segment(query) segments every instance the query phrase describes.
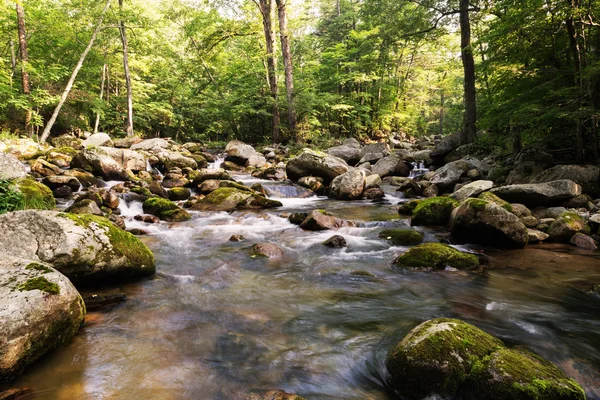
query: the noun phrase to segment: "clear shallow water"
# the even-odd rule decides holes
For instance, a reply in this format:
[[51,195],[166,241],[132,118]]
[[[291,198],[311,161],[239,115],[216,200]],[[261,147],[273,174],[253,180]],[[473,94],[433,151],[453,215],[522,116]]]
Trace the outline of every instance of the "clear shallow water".
[[[394,204],[402,199],[390,196],[391,201],[380,203],[366,201],[340,202],[317,197],[305,199],[284,199],[284,208],[275,211],[222,213],[194,213],[192,221],[176,224],[143,224],[130,218],[141,211],[140,203],[122,204],[121,209],[130,226],[146,229],[151,235],[140,237],[156,255],[158,274],[152,279],[81,293],[126,293],[128,300],[115,308],[88,314],[85,326],[68,345],[42,359],[13,385],[34,388],[34,399],[243,399],[248,390],[279,388],[313,399],[391,399],[395,396],[386,388],[384,361],[388,349],[418,323],[438,316],[463,318],[508,342],[531,349],[554,362],[586,388],[589,398],[600,399],[600,296],[588,295],[579,290],[600,282],[600,256],[565,246],[544,246],[512,251],[485,250],[491,260],[486,274],[409,272],[393,269],[390,262],[407,248],[391,246],[376,236],[383,227],[408,226],[408,221],[398,220]],[[357,221],[359,227],[330,232],[304,232],[278,215],[282,213],[315,209],[326,209],[336,216]],[[249,257],[250,245],[264,241],[276,243],[285,251],[285,258],[277,262]],[[350,247],[332,250],[320,244],[334,234],[344,235]],[[247,240],[238,243],[228,242],[232,234],[242,234]],[[428,240],[434,240],[435,230],[423,230]]]

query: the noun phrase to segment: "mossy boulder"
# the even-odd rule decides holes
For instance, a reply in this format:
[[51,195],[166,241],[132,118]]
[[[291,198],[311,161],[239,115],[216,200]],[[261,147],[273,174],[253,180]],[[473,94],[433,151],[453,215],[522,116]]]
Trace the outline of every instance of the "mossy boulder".
[[173,201],[177,201],[186,200],[191,196],[191,192],[189,189],[182,187],[176,187],[168,191],[169,199]]
[[450,230],[453,236],[459,240],[466,242],[486,244],[490,245],[503,247],[522,248],[528,243],[528,233],[527,228],[518,217],[500,206],[482,199],[475,199],[471,198],[464,202],[452,212],[450,226]]
[[501,198],[490,192],[485,192],[481,194],[480,194],[478,198],[492,203],[497,205],[501,207],[510,212],[513,212],[513,208],[511,204],[511,203],[501,199]]
[[154,215],[165,221],[172,222],[179,222],[191,219],[191,215],[189,213],[178,206],[173,202],[169,200],[157,197],[151,197],[144,201],[143,208],[144,213]]
[[69,341],[83,323],[85,308],[82,298],[71,282],[64,276],[48,265],[0,253],[0,322],[0,381],[12,380],[30,365],[47,353]]
[[403,246],[410,245],[414,245],[422,243],[424,236],[423,234],[417,231],[410,229],[405,229],[400,228],[396,229],[388,229],[384,230],[379,233],[379,238],[385,239],[394,245]]
[[478,400],[508,400],[519,399],[528,400],[549,399],[572,400],[582,400],[586,398],[584,391],[578,383],[568,377],[553,364],[534,354],[522,350],[502,348],[476,362],[472,365],[470,373],[461,391],[463,399]]
[[425,243],[412,248],[394,260],[395,265],[402,267],[424,269],[432,269],[441,270],[447,267],[455,268],[461,270],[478,268],[480,264],[478,257],[472,254],[464,253],[449,246],[439,243]]
[[416,226],[442,226],[448,224],[452,211],[460,205],[457,201],[449,197],[435,197],[420,201],[413,211],[413,216],[411,220],[411,225]]
[[422,200],[411,200],[411,201],[404,203],[399,207],[398,212],[401,215],[412,215],[415,209],[419,204]]
[[32,179],[26,178],[15,181],[15,186],[18,191],[22,193],[23,197],[23,209],[29,209],[50,210],[56,208],[56,202],[51,189],[47,186]]
[[399,394],[407,399],[422,399],[432,394],[436,394],[443,397],[453,397],[459,390],[468,377],[469,373],[475,362],[484,358],[503,345],[501,341],[474,326],[462,321],[454,319],[438,318],[423,323],[412,330],[388,355],[386,362],[386,366],[390,374],[390,382],[392,386]]
[[263,209],[281,207],[282,203],[278,201],[268,199],[261,194],[251,189],[244,186],[240,187],[235,182],[227,182],[227,187],[222,187],[210,193],[203,199],[197,202],[192,208],[192,210],[209,211],[232,211],[238,209]]
[[100,282],[100,281],[151,275],[155,273],[154,257],[149,249],[133,235],[119,228],[103,217],[85,214],[78,215],[52,211],[41,211],[28,210],[9,213],[0,216],[0,230],[5,234],[0,237],[0,251],[14,256],[50,264],[74,282]]
[[577,232],[589,233],[590,230],[586,223],[585,219],[573,212],[563,212],[550,226],[548,232],[551,240],[558,242],[568,242]]

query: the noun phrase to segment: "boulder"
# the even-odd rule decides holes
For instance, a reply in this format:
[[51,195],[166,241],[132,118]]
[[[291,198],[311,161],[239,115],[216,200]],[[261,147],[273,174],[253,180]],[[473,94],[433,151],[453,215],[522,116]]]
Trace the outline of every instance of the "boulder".
[[31,171],[38,174],[43,177],[47,176],[58,175],[62,174],[62,169],[57,166],[48,162],[42,158],[38,158],[31,168]]
[[156,216],[163,220],[170,222],[179,222],[191,219],[191,215],[171,201],[163,198],[155,197],[151,197],[144,201],[143,208],[144,213]]
[[323,183],[323,179],[318,177],[307,176],[299,179],[298,182],[299,185],[309,189],[316,193],[321,191],[324,187]]
[[584,193],[589,194],[593,196],[600,195],[600,167],[593,165],[557,165],[538,174],[532,181],[534,183],[539,183],[563,180],[569,180],[574,182],[581,186]]
[[276,245],[271,243],[259,243],[252,246],[251,253],[254,257],[263,257],[268,258],[274,260],[281,260],[284,256],[283,250]]
[[90,147],[79,151],[72,161],[71,166],[75,168],[80,168],[85,171],[89,172],[106,180],[129,180],[129,176],[121,165],[116,161],[107,153],[98,147]]
[[97,146],[95,147],[104,146],[111,147],[115,145],[112,140],[108,134],[102,132],[93,134],[86,139],[82,142],[82,146],[86,147]]
[[598,244],[593,238],[581,232],[578,232],[570,238],[570,243],[580,248],[591,250],[597,250]]
[[78,150],[82,148],[82,139],[76,137],[72,135],[67,134],[53,137],[50,140],[51,144],[56,148],[66,147],[70,147]]
[[135,151],[142,150],[146,151],[157,152],[164,149],[167,149],[171,146],[167,140],[159,138],[155,138],[153,139],[149,139],[141,141],[132,145],[131,145],[130,149]]
[[72,192],[76,192],[81,188],[81,184],[76,178],[71,176],[60,175],[58,176],[51,176],[45,177],[41,182],[48,187],[54,192],[58,189],[66,186],[70,188]]
[[549,235],[541,231],[534,229],[528,229],[528,239],[529,237],[528,243],[537,243],[542,242],[548,239]]
[[46,154],[51,148],[51,146],[47,144],[41,144],[31,139],[21,138],[23,139],[5,139],[0,141],[0,153],[8,153],[14,156],[20,160],[28,160],[35,159]]
[[360,156],[362,158],[367,154],[371,153],[375,153],[382,154],[384,158],[386,156],[387,156],[391,154],[391,150],[389,144],[384,142],[377,142],[379,143],[370,144],[365,146],[361,149]]
[[549,235],[552,240],[558,242],[568,242],[576,233],[589,230],[589,229],[586,225],[586,221],[582,217],[575,213],[571,212],[565,212],[558,217],[550,226],[548,232]]
[[430,156],[434,164],[438,165],[442,164],[445,157],[454,150],[460,146],[460,134],[458,133],[456,134],[450,135],[443,138],[435,147],[431,153]]
[[105,216],[97,204],[93,200],[89,199],[82,199],[84,200],[77,201],[65,210],[65,212],[73,214],[88,214],[100,216]]
[[477,243],[486,244],[503,247],[513,247],[522,248],[528,243],[528,232],[526,226],[522,223],[518,217],[501,207],[493,203],[479,199],[468,199],[452,212],[450,223],[450,230],[453,236],[461,240],[473,243]]
[[459,182],[461,177],[469,171],[469,166],[466,162],[462,160],[458,160],[447,164],[435,171],[434,176],[430,180],[431,183],[434,184],[444,191],[450,190],[452,188]]
[[512,185],[517,184],[524,184],[531,183],[538,174],[545,170],[541,165],[539,165],[532,161],[524,161],[526,162],[519,163],[509,174],[506,179],[506,184]]
[[163,165],[166,171],[168,171],[174,168],[178,168],[182,169],[187,168],[196,169],[198,168],[198,164],[193,158],[187,157],[178,152],[170,151],[163,150],[156,154]]
[[16,190],[22,194],[22,205],[17,209],[28,209],[51,210],[56,207],[56,202],[52,192],[49,187],[30,178],[26,178],[13,181],[14,187]]
[[382,153],[367,153],[363,156],[362,156],[358,162],[358,165],[366,167],[371,165],[374,164],[386,156]]
[[482,193],[492,188],[494,184],[492,181],[484,180],[479,180],[470,183],[464,186],[450,195],[454,199],[460,202],[465,200],[470,197],[476,197]]
[[247,167],[260,168],[264,167],[267,163],[267,162],[266,158],[262,155],[258,153],[255,154],[249,157],[244,166]]
[[173,201],[179,201],[186,200],[191,196],[191,192],[189,189],[182,187],[177,187],[168,191],[168,195],[170,200]]
[[0,215],[0,230],[5,234],[0,237],[0,251],[22,258],[48,263],[61,272],[74,282],[91,282],[116,277],[135,277],[151,275],[155,272],[154,257],[148,248],[134,236],[118,228],[103,217],[88,215],[77,215],[59,212],[26,210]]
[[93,186],[99,187],[103,187],[106,185],[104,181],[100,179],[95,177],[92,173],[78,169],[65,170],[63,174],[65,176],[75,177],[85,188]]
[[324,245],[331,248],[342,248],[347,247],[347,243],[344,237],[340,235],[334,235],[325,241],[323,244]]
[[508,202],[503,200],[494,194],[490,192],[482,192],[478,197],[479,199],[487,201],[497,205],[512,213],[513,209],[512,205]]
[[520,203],[530,207],[558,203],[568,200],[578,195],[582,194],[582,190],[581,186],[570,180],[559,180],[551,182],[514,185],[508,185],[492,189],[491,192],[501,198],[511,203]]
[[221,181],[221,187],[207,195],[204,199],[198,201],[191,209],[199,211],[232,211],[238,209],[263,209],[281,207],[282,203],[278,201],[268,199],[257,192],[248,188],[234,187],[223,187]]
[[10,154],[0,153],[0,180],[11,180],[25,178],[27,175],[27,171],[25,165],[18,160],[17,158]]
[[318,152],[308,149],[304,149],[301,154],[289,161],[286,167],[286,171],[289,178],[293,180],[297,180],[306,176],[314,176],[322,178],[325,184],[329,184],[336,177],[349,171],[347,163],[341,159],[324,153]]
[[343,200],[353,200],[360,199],[364,190],[366,181],[366,175],[364,171],[358,169],[354,169],[334,178],[330,186],[329,197],[331,198]]
[[148,162],[145,156],[139,152],[126,149],[113,148],[109,147],[102,147],[101,149],[109,155],[118,163],[125,169],[129,169],[135,172],[146,171],[148,168]]
[[363,198],[372,200],[377,199],[381,199],[385,198],[386,195],[384,191],[379,188],[368,188],[370,189],[366,189],[363,193]]
[[207,180],[232,180],[231,176],[223,169],[202,169],[190,172],[188,176],[189,180],[192,181],[192,186],[198,186],[203,182]]
[[318,210],[313,210],[304,220],[300,225],[300,228],[310,231],[319,231],[333,229],[337,229],[343,227],[351,227],[356,225],[352,222],[333,217],[334,216],[327,215],[322,212]]
[[418,203],[412,213],[411,226],[444,226],[448,224],[452,211],[460,204],[455,200],[448,197],[436,197],[423,200]]
[[344,145],[340,146],[333,147],[327,150],[328,154],[339,158],[344,160],[350,165],[356,165],[361,158],[361,152],[359,147],[354,147]]
[[392,229],[385,229],[379,233],[378,237],[386,240],[392,244],[397,246],[401,246],[416,245],[422,243],[424,236],[423,234],[413,229],[394,228]]
[[10,380],[21,374],[27,367],[46,354],[68,342],[75,334],[83,323],[85,312],[85,306],[81,297],[69,279],[54,269],[50,265],[0,253],[0,324],[0,381]]
[[366,177],[365,184],[365,190],[381,187],[382,181],[381,177],[377,174],[371,174]]
[[119,148],[129,148],[135,144],[142,142],[142,138],[135,136],[129,136],[131,137],[127,137],[114,140],[114,147]]
[[405,163],[402,157],[396,154],[392,154],[392,155],[385,157],[380,160],[371,168],[371,172],[378,175],[382,178],[389,176],[398,176],[409,177],[411,168]]
[[227,154],[226,161],[229,161],[241,166],[246,166],[249,160],[254,160],[247,166],[261,167],[265,165],[266,161],[263,155],[259,153],[250,145],[244,143],[238,140],[233,140],[226,145],[225,152]]
[[472,254],[464,253],[449,246],[439,243],[425,243],[412,248],[398,257],[394,261],[394,265],[407,268],[443,270],[447,267],[462,270],[474,269],[479,268],[480,263],[478,257]]

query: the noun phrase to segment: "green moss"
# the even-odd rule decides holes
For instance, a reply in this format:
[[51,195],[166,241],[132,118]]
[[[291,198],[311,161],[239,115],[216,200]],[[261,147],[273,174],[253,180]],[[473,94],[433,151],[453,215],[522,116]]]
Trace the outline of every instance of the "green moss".
[[50,188],[45,185],[32,179],[27,178],[15,181],[16,188],[23,194],[23,209],[33,209],[50,210],[56,207],[55,199]]
[[413,217],[411,221],[411,225],[416,226],[440,226],[445,225],[448,223],[451,214],[454,209],[459,206],[459,203],[455,200],[449,197],[435,197],[433,198],[427,199],[420,201],[413,211]]
[[387,229],[379,232],[379,238],[385,239],[389,241],[395,245],[413,245],[420,244],[423,240],[424,237],[422,233],[411,229]]
[[412,215],[415,209],[421,201],[422,200],[413,200],[406,203],[403,203],[400,207],[398,211],[399,215]]
[[55,152],[67,155],[73,157],[76,155],[77,155],[78,151],[71,147],[65,146],[59,148],[54,150]]
[[18,290],[23,291],[39,290],[47,293],[55,295],[60,293],[60,287],[56,284],[47,280],[45,277],[37,277],[29,279],[24,283],[18,286]]
[[510,212],[514,211],[513,210],[511,204],[503,200],[494,194],[490,192],[485,192],[480,194],[478,198],[485,201],[493,203],[501,207]]
[[242,184],[236,182],[230,181],[222,181],[218,184],[220,188],[233,188],[238,190],[254,194],[258,193],[256,191]]
[[146,200],[143,204],[143,209],[145,213],[151,214],[170,222],[177,222],[191,219],[190,213],[178,207],[176,204],[169,200],[157,197],[153,197]]
[[34,262],[29,264],[24,268],[27,270],[34,270],[39,271],[43,273],[49,273],[54,271],[50,268],[44,265],[37,263]]
[[147,188],[139,186],[136,186],[132,188],[131,187],[130,191],[137,194],[147,197],[152,197],[154,196],[151,191]]
[[479,267],[479,259],[476,255],[461,252],[449,246],[438,243],[425,243],[410,249],[395,260],[394,264],[402,267],[415,268],[424,268],[443,269],[447,266],[458,269],[471,269]]

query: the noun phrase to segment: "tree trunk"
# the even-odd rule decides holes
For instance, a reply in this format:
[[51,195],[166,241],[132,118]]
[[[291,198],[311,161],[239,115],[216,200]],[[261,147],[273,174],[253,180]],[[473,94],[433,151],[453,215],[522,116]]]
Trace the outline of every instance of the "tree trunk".
[[[575,29],[573,15],[569,15],[565,22],[569,38],[570,48],[573,57],[574,65],[574,81],[580,91],[580,107],[583,100],[584,94],[583,80],[581,74],[581,53],[578,40],[578,35]],[[578,162],[584,162],[586,158],[585,143],[585,128],[584,123],[580,118],[577,123],[576,134],[576,158]],[[569,4],[573,13],[577,5],[574,0],[570,0]]]
[[107,11],[110,5],[111,0],[107,0],[106,4],[98,21],[96,27],[88,44],[81,56],[70,78],[58,104],[55,109],[42,134],[40,141],[42,144],[46,141],[57,118],[59,113],[67,98],[73,86],[78,73],[82,66],[87,55],[91,49],[96,38],[102,26],[102,22]]
[[[127,114],[126,133],[128,137],[134,136],[133,123],[132,88],[129,66],[128,59],[128,44],[125,25],[121,15],[119,23],[119,29],[122,43],[123,53],[123,59],[125,79],[127,94]],[[119,0],[119,10],[122,15],[123,9],[123,0]]]
[[17,64],[16,55],[14,42],[12,36],[9,40],[9,44],[11,56],[11,66],[10,81],[10,85],[12,89],[14,75],[15,73]]
[[[104,64],[102,70],[101,87],[100,98],[101,102],[103,100],[105,83],[106,80],[107,64]],[[98,133],[98,129],[100,120],[100,111],[98,111],[96,117],[96,119],[94,127],[94,133]]]
[[442,136],[444,131],[443,127],[444,121],[444,112],[445,112],[444,108],[445,98],[445,94],[444,89],[441,89],[440,102],[440,107],[439,128],[439,135]]
[[285,82],[288,107],[288,120],[290,135],[294,142],[298,143],[298,137],[296,127],[297,119],[294,101],[293,65],[293,61],[290,46],[289,32],[287,26],[286,4],[287,0],[276,0],[278,11],[281,44],[285,73]]
[[[21,61],[22,89],[23,94],[29,97],[31,89],[30,86],[30,78],[27,70],[27,66],[29,59],[28,54],[25,23],[25,15],[22,3],[18,0],[16,3],[16,8],[18,28],[18,33]],[[31,137],[33,136],[33,126],[31,125],[32,111],[30,107],[26,110],[25,129],[28,135]]]
[[277,60],[275,52],[275,39],[273,27],[273,17],[274,5],[273,0],[258,0],[258,3],[262,16],[266,44],[267,62],[270,88],[272,100],[272,137],[273,143],[281,143],[281,134],[279,129],[280,119],[278,101],[277,63]]
[[461,144],[466,144],[474,142],[476,135],[476,100],[475,77],[475,66],[472,46],[471,45],[471,32],[469,14],[469,0],[460,0],[460,19],[461,41],[461,51],[464,74],[464,98],[465,114],[463,131],[461,134]]

